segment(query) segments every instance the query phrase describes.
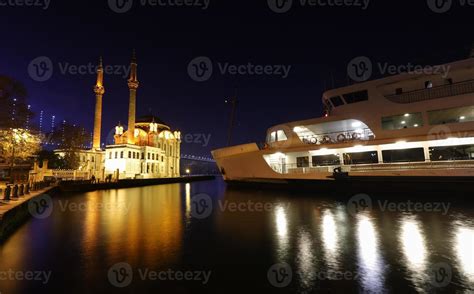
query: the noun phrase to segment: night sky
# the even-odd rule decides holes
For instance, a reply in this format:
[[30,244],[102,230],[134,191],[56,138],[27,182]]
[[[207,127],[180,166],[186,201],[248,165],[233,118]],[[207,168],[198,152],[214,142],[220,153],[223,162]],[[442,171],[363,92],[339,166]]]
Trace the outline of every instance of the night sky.
[[[347,63],[356,56],[367,56],[374,62],[394,64],[437,64],[466,58],[474,41],[473,34],[474,7],[457,0],[453,0],[451,9],[444,13],[433,13],[426,1],[371,1],[367,9],[351,6],[303,6],[299,0],[295,0],[291,9],[284,13],[273,13],[266,0],[240,1],[211,0],[207,9],[200,7],[144,6],[137,0],[128,12],[120,14],[109,8],[116,0],[76,1],[52,0],[48,8],[12,5],[10,0],[0,0],[1,45],[0,50],[0,74],[9,75],[23,82],[29,90],[29,101],[38,121],[40,109],[45,111],[44,130],[50,130],[50,115],[55,114],[57,123],[63,120],[85,126],[88,130],[92,130],[95,96],[93,92],[95,77],[94,72],[79,74],[64,69],[69,65],[95,65],[103,55],[105,65],[128,66],[133,48],[136,48],[139,67],[138,116],[152,112],[170,125],[186,134],[211,136],[209,144],[184,142],[182,152],[197,155],[209,155],[210,150],[226,145],[230,106],[223,101],[237,90],[239,102],[237,112],[233,144],[264,141],[266,129],[278,123],[322,116],[321,95],[330,87],[347,85]],[[105,75],[103,141],[119,120],[126,124],[128,107],[128,89],[123,69],[118,74]],[[241,75],[221,74],[219,65],[231,64],[276,65],[291,67],[287,78],[277,75]],[[195,57],[207,56],[213,62],[213,73],[209,80],[197,83],[188,75],[188,65]],[[53,63],[53,75],[46,81],[40,82],[33,80],[28,70],[29,64],[39,56],[47,56]]]

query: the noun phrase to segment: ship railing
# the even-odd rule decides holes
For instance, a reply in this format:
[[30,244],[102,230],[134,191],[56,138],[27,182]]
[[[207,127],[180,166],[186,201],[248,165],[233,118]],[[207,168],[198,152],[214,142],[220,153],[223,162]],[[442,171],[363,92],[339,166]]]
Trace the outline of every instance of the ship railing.
[[358,165],[353,165],[350,167],[350,171],[372,171],[395,170],[405,170],[428,169],[459,169],[474,168],[474,160],[460,160],[458,161],[455,160],[451,161],[424,162],[400,163],[380,164]]
[[467,81],[434,87],[430,88],[412,91],[399,94],[388,95],[384,96],[391,101],[397,103],[405,104],[435,99],[453,96],[463,95],[465,94],[474,93],[474,80],[469,80]]
[[271,165],[273,169],[273,170],[279,173],[284,174],[301,174],[316,173],[327,172],[332,173],[335,168],[338,167],[337,165],[333,166],[314,166],[303,164],[304,165],[298,164],[273,164]]
[[335,168],[341,167],[343,172],[353,172],[376,171],[406,170],[427,169],[463,169],[474,168],[474,160],[454,160],[450,161],[422,162],[387,163],[351,165],[346,165],[330,164],[322,166],[313,166],[310,164],[272,164],[271,166],[274,171],[283,174],[298,174],[321,173],[333,173]]

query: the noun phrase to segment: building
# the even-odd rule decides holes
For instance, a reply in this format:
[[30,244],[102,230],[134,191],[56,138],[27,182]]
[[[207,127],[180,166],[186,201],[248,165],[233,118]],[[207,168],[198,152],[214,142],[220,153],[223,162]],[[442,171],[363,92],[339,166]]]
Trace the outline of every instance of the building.
[[[129,93],[128,131],[120,123],[115,127],[114,145],[108,145],[103,149],[101,143],[102,113],[102,102],[105,92],[102,60],[101,58],[97,72],[97,80],[94,90],[96,97],[96,103],[94,120],[93,145],[92,150],[83,150],[78,153],[80,164],[79,171],[86,171],[92,177],[103,180],[111,175],[113,179],[141,179],[171,177],[180,177],[180,155],[181,133],[177,131],[172,131],[170,127],[156,116],[150,115],[136,118],[136,107],[137,91],[139,87],[135,51],[132,56],[130,77],[128,81]],[[65,154],[58,149],[57,154]]]

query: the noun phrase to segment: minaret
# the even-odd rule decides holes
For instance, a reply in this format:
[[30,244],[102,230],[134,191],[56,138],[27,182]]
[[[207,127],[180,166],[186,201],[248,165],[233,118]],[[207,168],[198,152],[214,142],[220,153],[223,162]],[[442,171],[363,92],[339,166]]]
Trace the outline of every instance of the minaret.
[[131,64],[131,70],[130,77],[128,81],[128,86],[130,90],[129,113],[128,119],[128,123],[127,144],[135,144],[135,131],[136,109],[136,95],[139,84],[137,77],[137,67],[136,54],[134,49]]
[[105,92],[105,89],[103,85],[103,69],[102,58],[101,56],[99,63],[97,71],[97,81],[94,90],[96,96],[95,117],[94,121],[93,144],[93,150],[101,150],[101,133],[102,111],[102,99]]

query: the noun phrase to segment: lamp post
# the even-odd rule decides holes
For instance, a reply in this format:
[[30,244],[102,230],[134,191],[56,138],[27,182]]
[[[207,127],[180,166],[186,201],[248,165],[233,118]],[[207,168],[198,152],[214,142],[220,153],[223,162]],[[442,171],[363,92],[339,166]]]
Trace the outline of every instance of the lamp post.
[[189,176],[191,171],[190,170],[188,167],[185,172],[186,172],[187,176]]

